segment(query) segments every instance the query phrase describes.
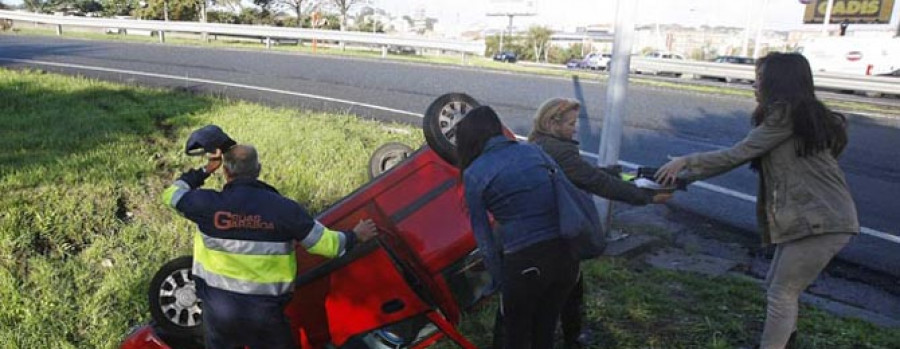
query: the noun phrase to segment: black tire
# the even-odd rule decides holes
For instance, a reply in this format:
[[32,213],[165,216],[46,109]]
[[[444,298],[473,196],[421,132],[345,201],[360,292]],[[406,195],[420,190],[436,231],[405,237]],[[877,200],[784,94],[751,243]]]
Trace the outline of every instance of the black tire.
[[404,144],[396,142],[390,142],[376,149],[370,158],[368,170],[369,178],[371,179],[376,177],[392,168],[410,156],[414,149]]
[[176,337],[186,338],[202,336],[202,302],[197,296],[191,271],[192,265],[192,256],[182,256],[168,262],[159,269],[152,279],[148,293],[151,315],[156,324],[162,328],[166,333]]
[[470,110],[481,105],[475,99],[468,95],[461,93],[449,93],[439,97],[428,106],[423,119],[423,131],[427,144],[442,158],[450,164],[457,164],[457,159],[455,145],[455,124]]

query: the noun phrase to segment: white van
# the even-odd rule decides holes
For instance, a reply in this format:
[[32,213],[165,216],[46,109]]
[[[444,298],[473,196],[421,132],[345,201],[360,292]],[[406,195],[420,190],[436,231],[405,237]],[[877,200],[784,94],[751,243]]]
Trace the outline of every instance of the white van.
[[799,44],[798,51],[808,59],[814,73],[819,72],[840,73],[856,75],[900,75],[900,38],[865,38],[843,37],[824,37],[812,39]]

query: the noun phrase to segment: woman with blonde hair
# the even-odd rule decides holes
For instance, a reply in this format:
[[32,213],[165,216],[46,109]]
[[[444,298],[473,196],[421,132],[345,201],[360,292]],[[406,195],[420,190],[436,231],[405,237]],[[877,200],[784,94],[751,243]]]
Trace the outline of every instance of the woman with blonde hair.
[[[583,159],[579,151],[579,144],[575,139],[579,113],[581,105],[577,100],[566,98],[551,98],[542,104],[535,115],[533,129],[528,137],[528,141],[538,145],[557,162],[569,180],[577,187],[587,192],[604,198],[628,203],[632,205],[645,205],[651,203],[662,203],[670,198],[672,194],[656,194],[655,192],[637,187],[633,184],[620,179],[618,170],[598,167]],[[581,274],[561,313],[563,335],[566,348],[578,348],[587,346],[590,337],[589,332],[583,330],[583,304],[584,282]]]

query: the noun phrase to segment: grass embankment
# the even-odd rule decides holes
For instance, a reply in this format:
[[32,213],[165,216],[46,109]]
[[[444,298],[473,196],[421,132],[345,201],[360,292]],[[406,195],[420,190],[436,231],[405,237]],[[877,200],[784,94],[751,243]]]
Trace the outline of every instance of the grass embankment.
[[[38,73],[0,70],[0,167],[0,267],[0,348],[106,348],[115,346],[129,327],[148,320],[146,286],[157,267],[173,257],[190,253],[192,225],[161,205],[157,196],[181,170],[204,163],[183,155],[184,140],[191,130],[208,123],[219,124],[237,140],[257,145],[263,165],[262,179],[275,185],[283,193],[317,212],[367,181],[366,165],[373,150],[387,141],[398,141],[415,147],[423,143],[421,135],[408,127],[360,120],[353,116],[306,113],[151,89],[140,89],[89,80]],[[213,179],[206,185],[220,188],[222,179]],[[389,131],[387,127],[411,130],[406,134]]]
[[[0,176],[0,294],[0,342],[3,348],[113,348],[130,327],[149,320],[145,293],[150,277],[162,263],[176,256],[190,253],[190,235],[196,228],[160,204],[157,196],[179,171],[203,162],[182,155],[183,142],[192,129],[210,123],[221,125],[237,140],[258,145],[263,165],[263,179],[316,212],[365,183],[368,157],[382,143],[395,140],[415,147],[423,142],[419,131],[404,125],[385,125],[348,116],[307,113],[153,89],[138,88],[32,71],[20,72],[0,69]],[[732,347],[756,340],[763,315],[763,292],[753,283],[731,278],[713,278],[641,268],[616,259],[587,264],[589,323],[598,335],[599,347],[613,348]],[[841,319],[804,307],[800,339],[804,348],[900,348],[900,332],[885,330],[857,321]],[[489,344],[492,311],[489,307],[466,316],[463,329],[482,348]],[[219,188],[223,181],[216,176],[207,186]],[[409,129],[409,134],[390,130]]]

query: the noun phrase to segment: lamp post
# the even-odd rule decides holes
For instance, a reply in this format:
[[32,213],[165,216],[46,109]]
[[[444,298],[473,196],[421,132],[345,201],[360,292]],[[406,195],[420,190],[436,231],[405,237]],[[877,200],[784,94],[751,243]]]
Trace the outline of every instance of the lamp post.
[[769,0],[764,0],[759,19],[758,24],[755,43],[754,47],[753,58],[758,58],[760,53],[760,43],[762,39],[762,34],[765,17],[765,13],[769,2]]
[[749,0],[748,3],[747,14],[745,22],[745,26],[743,36],[741,51],[741,56],[746,58],[748,54],[749,38],[751,28],[753,0]]
[[824,36],[828,36],[828,26],[830,23],[831,16],[834,4],[834,0],[828,0],[826,11],[823,22],[822,31],[822,35]]
[[[618,0],[616,10],[615,33],[610,75],[608,82],[606,94],[606,105],[604,109],[604,114],[600,148],[598,152],[598,164],[602,168],[618,164],[626,107],[626,96],[628,88],[628,73],[630,69],[630,59],[634,38],[634,24],[637,11],[637,1],[629,0]],[[601,218],[601,224],[605,231],[609,232],[611,207],[610,201],[606,199],[595,197],[595,202]]]

